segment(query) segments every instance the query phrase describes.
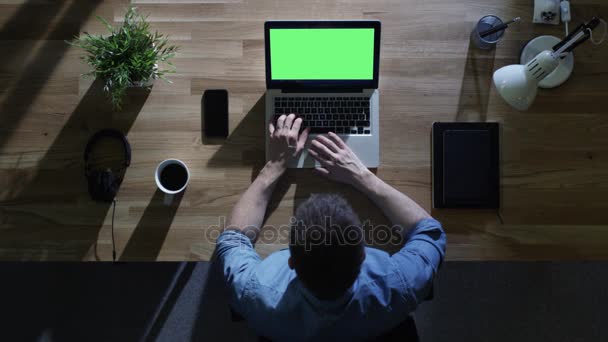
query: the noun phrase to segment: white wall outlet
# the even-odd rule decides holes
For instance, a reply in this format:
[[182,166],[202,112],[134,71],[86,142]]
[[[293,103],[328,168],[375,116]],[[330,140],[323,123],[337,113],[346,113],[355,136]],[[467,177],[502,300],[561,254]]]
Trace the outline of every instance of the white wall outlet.
[[558,25],[560,22],[560,13],[559,0],[534,0],[534,12],[533,21],[534,23],[547,24]]

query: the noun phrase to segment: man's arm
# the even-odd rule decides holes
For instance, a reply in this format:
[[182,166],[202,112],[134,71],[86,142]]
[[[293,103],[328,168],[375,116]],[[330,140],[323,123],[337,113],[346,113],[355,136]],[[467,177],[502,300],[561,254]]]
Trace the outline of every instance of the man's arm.
[[416,224],[424,219],[432,217],[425,210],[409,197],[386,183],[379,178],[370,171],[366,169],[360,181],[354,186],[360,191],[368,196],[384,213],[388,217],[392,224],[402,227],[404,232],[410,231]]
[[267,205],[271,197],[276,184],[282,173],[280,169],[271,162],[268,162],[257,177],[238,201],[233,209],[231,216],[226,229],[238,230],[242,232],[250,238],[252,242],[256,241],[259,230],[262,225]]
[[243,313],[244,309],[240,302],[249,281],[255,271],[255,266],[262,262],[253,245],[256,240],[263,221],[267,205],[278,180],[285,171],[287,163],[290,158],[297,157],[303,148],[308,135],[308,130],[304,130],[302,134],[298,134],[302,122],[301,118],[296,120],[294,114],[288,116],[284,115],[277,120],[276,126],[271,123],[269,128],[270,140],[269,160],[260,173],[236,204],[225,230],[218,238],[215,254],[222,270],[226,284],[231,294],[231,303],[238,312]]
[[234,207],[226,229],[239,230],[248,236],[255,243],[263,221],[266,209],[277,182],[286,169],[288,161],[292,158],[298,157],[302,150],[308,136],[308,128],[300,134],[302,119],[296,118],[294,114],[280,116],[275,126],[272,122],[269,126],[270,141],[269,145],[270,151],[270,159],[260,173]]
[[406,195],[400,192],[384,182],[366,168],[350,148],[335,133],[329,133],[327,137],[319,135],[311,144],[310,154],[321,163],[322,167],[315,170],[333,180],[352,185],[367,196],[380,208],[391,221],[393,225],[401,226],[407,232],[422,220],[431,217],[424,209]]

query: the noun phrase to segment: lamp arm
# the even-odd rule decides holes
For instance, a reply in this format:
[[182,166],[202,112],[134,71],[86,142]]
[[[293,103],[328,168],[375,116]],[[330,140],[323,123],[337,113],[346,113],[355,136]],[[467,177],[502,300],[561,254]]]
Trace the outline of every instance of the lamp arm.
[[563,58],[562,54],[570,52],[579,45],[585,41],[590,38],[590,32],[594,29],[599,25],[600,21],[597,17],[593,17],[589,22],[581,24],[568,35],[559,43],[552,47],[554,52]]
[[583,42],[587,39],[589,35],[584,31],[580,31],[571,39],[565,42],[559,49],[555,50],[554,50],[556,55],[561,56],[563,52],[565,54],[571,51],[577,46]]

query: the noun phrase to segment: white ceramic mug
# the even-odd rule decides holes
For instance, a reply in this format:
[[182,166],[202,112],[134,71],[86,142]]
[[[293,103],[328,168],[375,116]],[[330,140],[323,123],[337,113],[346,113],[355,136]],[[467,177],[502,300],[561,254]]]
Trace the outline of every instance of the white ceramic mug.
[[[156,183],[158,188],[165,193],[164,202],[163,200],[164,205],[171,205],[176,195],[184,191],[189,183],[190,173],[185,163],[180,160],[174,159],[168,159],[161,162],[157,167],[155,173],[155,177]],[[179,189],[173,190],[168,189],[162,184],[161,179],[161,175],[164,169],[168,166],[174,164],[179,165],[185,169],[186,173],[186,179],[183,185]]]

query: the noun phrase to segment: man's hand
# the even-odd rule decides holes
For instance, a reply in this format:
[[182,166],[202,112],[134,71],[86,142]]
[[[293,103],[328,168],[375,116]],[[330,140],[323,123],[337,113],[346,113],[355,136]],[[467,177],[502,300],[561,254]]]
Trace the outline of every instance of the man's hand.
[[280,115],[275,126],[272,122],[269,125],[269,132],[270,136],[269,145],[269,163],[268,167],[281,174],[286,170],[287,164],[292,158],[297,158],[302,151],[308,137],[309,128],[304,129],[301,134],[299,133],[302,123],[302,118],[296,118],[296,114]]
[[349,184],[359,188],[366,180],[371,173],[363,164],[355,154],[343,141],[338,135],[331,132],[326,136],[319,135],[312,141],[308,153],[312,156],[323,166],[314,170],[332,180]]

